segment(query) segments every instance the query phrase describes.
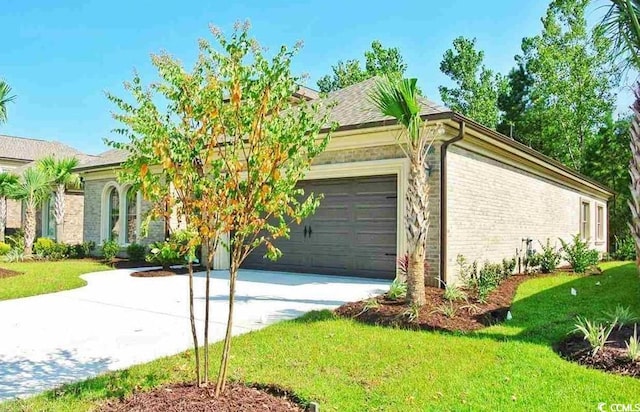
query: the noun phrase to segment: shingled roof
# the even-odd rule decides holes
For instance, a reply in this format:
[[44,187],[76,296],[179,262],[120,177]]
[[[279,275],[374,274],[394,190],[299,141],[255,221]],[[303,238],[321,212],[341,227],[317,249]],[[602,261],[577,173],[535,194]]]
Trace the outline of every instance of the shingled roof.
[[[394,124],[396,120],[391,117],[382,115],[370,100],[369,96],[374,90],[379,77],[374,77],[364,81],[330,93],[323,100],[335,104],[330,113],[330,121],[338,123],[340,129],[347,129],[371,127],[375,125]],[[425,116],[434,114],[450,112],[448,108],[439,105],[425,98],[421,98],[421,115]]]
[[17,160],[18,161],[31,162],[49,155],[58,155],[62,157],[66,157],[75,156],[80,158],[86,156],[81,152],[71,147],[60,142],[12,136],[0,135],[0,158]]
[[[350,129],[372,127],[377,125],[394,124],[396,120],[391,117],[382,115],[370,101],[369,96],[373,90],[379,78],[374,77],[364,81],[330,93],[323,97],[319,97],[319,92],[306,87],[301,87],[297,94],[310,100],[317,100],[324,104],[333,105],[329,116],[330,122],[337,122],[340,129]],[[95,159],[88,163],[79,167],[79,170],[118,165],[126,159],[128,153],[122,150],[114,149],[101,154]],[[427,115],[450,112],[450,110],[427,99],[421,98],[422,110],[420,115]]]

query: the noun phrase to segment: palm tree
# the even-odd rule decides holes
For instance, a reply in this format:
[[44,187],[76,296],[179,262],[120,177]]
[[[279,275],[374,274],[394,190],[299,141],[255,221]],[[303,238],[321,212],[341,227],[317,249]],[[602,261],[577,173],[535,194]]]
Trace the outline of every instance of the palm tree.
[[36,216],[37,208],[50,196],[51,190],[51,181],[48,175],[38,168],[31,167],[25,170],[22,175],[17,184],[11,186],[9,193],[10,197],[23,201],[25,206],[25,213],[23,226],[25,239],[25,254],[29,256],[32,252],[32,248],[36,235]]
[[426,255],[426,244],[429,227],[429,186],[426,171],[426,158],[429,150],[437,134],[442,132],[442,127],[427,127],[420,117],[420,111],[419,92],[417,88],[417,79],[402,79],[384,78],[378,81],[374,90],[369,97],[377,109],[383,114],[395,118],[402,129],[398,138],[400,146],[410,161],[409,179],[406,197],[405,221],[409,253],[407,280],[407,299],[412,304],[420,306],[426,304],[425,289],[424,266]]
[[0,242],[5,242],[5,232],[7,220],[7,198],[11,197],[10,194],[14,187],[18,182],[18,176],[14,174],[6,172],[0,172]]
[[7,111],[6,107],[7,103],[14,101],[16,95],[10,95],[11,91],[11,87],[4,81],[0,80],[0,124],[7,122]]
[[79,188],[81,184],[79,174],[73,173],[73,169],[79,165],[78,158],[72,157],[57,159],[53,156],[49,156],[38,160],[37,167],[48,175],[51,181],[55,185],[54,208],[54,215],[56,223],[56,239],[59,243],[63,241],[65,206],[65,193],[67,188]]
[[[614,58],[621,62],[624,69],[634,68],[640,70],[640,0],[611,0],[611,4],[600,26],[612,41]],[[640,268],[640,85],[636,85],[635,100],[632,106],[633,116],[630,130],[632,157],[629,168],[631,179],[630,189],[632,197],[629,203],[632,215],[632,219],[629,226],[636,245],[636,264]]]

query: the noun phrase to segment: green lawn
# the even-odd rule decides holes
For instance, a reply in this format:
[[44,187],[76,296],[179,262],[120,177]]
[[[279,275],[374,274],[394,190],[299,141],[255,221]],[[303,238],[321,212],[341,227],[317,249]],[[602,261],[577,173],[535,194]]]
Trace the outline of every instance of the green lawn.
[[109,267],[93,260],[67,260],[54,262],[43,261],[12,263],[0,263],[0,267],[25,273],[21,275],[7,278],[0,278],[0,301],[61,291],[81,287],[88,284],[78,276],[87,273],[112,269]]
[[[633,264],[608,263],[602,276],[583,277],[557,275],[529,280],[520,287],[512,310],[513,320],[506,324],[492,327],[467,335],[410,331],[366,326],[347,320],[335,319],[330,312],[316,312],[294,321],[284,322],[238,338],[234,341],[231,374],[232,378],[248,382],[273,383],[292,389],[303,398],[319,402],[323,411],[568,410],[596,410],[598,402],[640,404],[640,379],[610,375],[567,362],[554,353],[552,345],[570,331],[576,314],[595,318],[619,304],[631,307],[640,315],[640,283]],[[187,352],[48,392],[22,402],[0,405],[0,409],[12,411],[27,410],[67,411],[86,410],[108,397],[124,396],[134,390],[145,390],[169,382],[191,380],[192,354]],[[572,287],[578,290],[577,297],[569,294]],[[221,345],[214,346],[216,358]]]

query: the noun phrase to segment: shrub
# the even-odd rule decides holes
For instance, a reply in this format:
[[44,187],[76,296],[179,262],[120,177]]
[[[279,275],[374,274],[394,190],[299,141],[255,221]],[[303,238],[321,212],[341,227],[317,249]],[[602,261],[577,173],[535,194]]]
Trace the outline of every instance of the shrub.
[[68,245],[68,257],[72,259],[84,258],[85,257],[83,247],[82,249],[82,244],[76,244],[74,245]]
[[407,283],[396,279],[392,283],[388,292],[387,293],[387,297],[392,300],[397,300],[406,297],[407,289]]
[[564,259],[567,260],[575,272],[582,274],[590,267],[598,263],[599,257],[599,253],[597,250],[589,249],[587,241],[583,241],[579,235],[574,235],[571,244],[566,243],[564,240],[560,239]]
[[130,260],[137,262],[144,261],[146,253],[146,248],[144,245],[136,243],[132,243],[127,246],[127,254]]
[[617,305],[614,311],[604,312],[607,320],[617,323],[619,327],[619,329],[623,326],[633,324],[639,320],[637,316],[633,313],[629,307],[624,307],[621,305]]
[[617,321],[617,318],[607,326],[597,322],[592,322],[583,318],[577,317],[577,321],[575,325],[574,333],[578,332],[583,335],[584,338],[589,344],[592,349],[592,356],[596,356],[597,352],[603,349],[606,343],[608,343],[608,339]]
[[4,256],[5,255],[11,250],[11,246],[8,244],[4,242],[0,242],[0,256]]
[[5,236],[6,243],[13,249],[17,249],[24,250],[25,246],[24,236],[24,232],[22,229],[18,229],[11,235],[9,235]]
[[457,286],[449,283],[445,285],[444,292],[444,298],[450,301],[457,301],[466,300],[467,296],[465,292]]
[[65,259],[69,257],[69,246],[63,243],[54,242],[52,247],[44,257],[53,260],[60,260]]
[[438,313],[443,315],[448,318],[454,318],[457,312],[457,308],[453,305],[452,301],[448,303],[444,303],[435,308],[431,313]]
[[561,259],[561,255],[555,246],[550,245],[550,239],[547,238],[546,245],[539,241],[542,251],[543,252],[538,254],[537,261],[539,267],[540,265],[540,271],[543,273],[550,273],[554,271],[557,267]]
[[7,254],[3,256],[3,260],[6,262],[21,262],[27,260],[27,258],[25,254],[24,253],[24,248],[12,248]]
[[407,318],[409,322],[418,322],[419,320],[420,310],[420,306],[414,303],[413,303],[403,312],[403,316]]
[[636,260],[636,249],[635,242],[632,236],[628,234],[627,236],[621,237],[615,236],[615,243],[614,241],[615,248],[611,255],[615,260],[629,261]]
[[45,257],[49,257],[48,256],[55,246],[55,241],[49,238],[39,237],[35,242],[33,246],[33,252],[38,255]]
[[108,240],[110,241],[105,241],[102,245],[102,255],[105,261],[112,262],[117,255],[120,250],[120,247],[117,241],[113,240]]
[[146,261],[153,263],[157,263],[163,267],[167,271],[172,264],[184,264],[189,262],[197,261],[196,255],[197,246],[189,245],[193,235],[191,232],[184,230],[173,232],[169,238],[164,241],[155,242],[150,245],[150,249],[146,256]]
[[510,259],[504,258],[502,264],[503,273],[503,277],[508,277],[512,275],[515,269],[516,265],[516,258],[512,258]]
[[627,354],[628,358],[632,361],[637,361],[640,357],[640,343],[637,337],[637,327],[634,326],[634,334],[630,338],[628,343],[626,343],[627,349]]
[[83,256],[81,257],[87,257],[92,255],[96,248],[96,243],[93,241],[86,241],[81,244],[82,252]]

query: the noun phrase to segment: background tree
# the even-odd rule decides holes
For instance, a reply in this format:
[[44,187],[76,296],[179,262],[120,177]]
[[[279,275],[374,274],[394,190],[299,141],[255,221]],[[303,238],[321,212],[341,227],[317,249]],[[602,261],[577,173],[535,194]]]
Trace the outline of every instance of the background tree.
[[6,123],[8,118],[7,113],[7,104],[15,100],[15,95],[11,95],[11,87],[4,81],[0,79],[0,124]]
[[54,198],[54,215],[56,223],[56,240],[61,243],[64,238],[65,195],[67,188],[79,188],[81,184],[80,176],[72,171],[77,167],[79,163],[78,158],[72,157],[58,159],[54,156],[48,156],[37,161],[37,167],[43,172],[48,175],[50,180],[55,187]]
[[610,63],[610,42],[599,29],[589,30],[585,16],[588,0],[553,0],[542,19],[543,31],[539,35],[522,40],[522,55],[517,57],[518,67],[509,77],[509,95],[501,100],[512,102],[504,108],[508,118],[517,121],[515,138],[579,171],[584,171],[586,149],[596,137],[598,132],[613,109],[614,97],[611,92],[615,73]]
[[429,227],[429,187],[426,172],[426,160],[428,152],[437,134],[442,132],[441,127],[426,126],[420,116],[419,92],[417,88],[417,79],[407,79],[397,80],[390,78],[385,78],[376,84],[376,87],[370,97],[374,104],[382,114],[395,118],[404,129],[399,136],[399,142],[410,162],[409,181],[407,191],[407,204],[405,214],[405,220],[409,250],[409,260],[407,278],[407,298],[410,304],[421,306],[426,305],[425,289],[424,266],[426,255],[426,244]]
[[450,108],[490,128],[495,129],[500,119],[500,112],[498,106],[498,98],[504,88],[505,82],[501,75],[495,73],[483,64],[484,52],[476,50],[476,39],[468,39],[461,36],[453,40],[453,48],[446,51],[440,64],[440,70],[449,77],[457,86],[452,88],[444,86],[439,87],[441,98],[444,104]]
[[511,70],[504,79],[503,87],[498,98],[498,107],[502,114],[500,122],[497,126],[497,130],[507,136],[514,138],[518,136],[526,136],[526,131],[524,119],[524,115],[530,104],[529,100],[530,90],[533,84],[533,79],[526,69],[520,56],[516,56],[516,67]]
[[37,168],[31,167],[24,171],[17,184],[12,185],[9,193],[10,197],[23,201],[25,209],[23,226],[25,245],[24,253],[29,256],[32,252],[32,248],[36,235],[36,216],[37,208],[50,196],[51,190],[51,182],[48,175]]
[[14,174],[6,172],[0,172],[0,242],[5,242],[5,233],[7,221],[7,200],[11,195],[13,188],[18,182],[18,176]]
[[336,65],[332,66],[332,74],[324,76],[318,80],[317,84],[321,92],[325,92],[335,91],[375,76],[390,75],[396,75],[400,77],[405,73],[407,66],[398,48],[385,48],[377,39],[371,43],[371,49],[365,52],[365,67],[363,70],[358,59],[353,59],[345,61],[339,61]]
[[[610,55],[615,61],[621,62],[624,69],[640,70],[640,2],[636,0],[611,0],[611,5],[600,26],[603,33],[613,42],[613,48]],[[629,188],[631,198],[628,203],[632,215],[628,225],[634,238],[636,247],[636,263],[640,268],[640,85],[636,85],[636,98],[632,106],[633,113],[631,123],[630,132],[631,140],[630,144],[631,152],[631,160],[629,164],[629,171],[631,183]]]
[[615,194],[609,203],[609,245],[615,246],[617,238],[621,239],[630,237],[628,223],[631,219],[631,214],[628,205],[630,198],[630,179],[628,168],[631,157],[631,152],[629,148],[629,129],[631,121],[631,117],[624,117],[614,120],[613,115],[609,114],[603,127],[599,130],[597,138],[587,148],[585,155],[585,161],[584,174],[606,185],[614,190]]

